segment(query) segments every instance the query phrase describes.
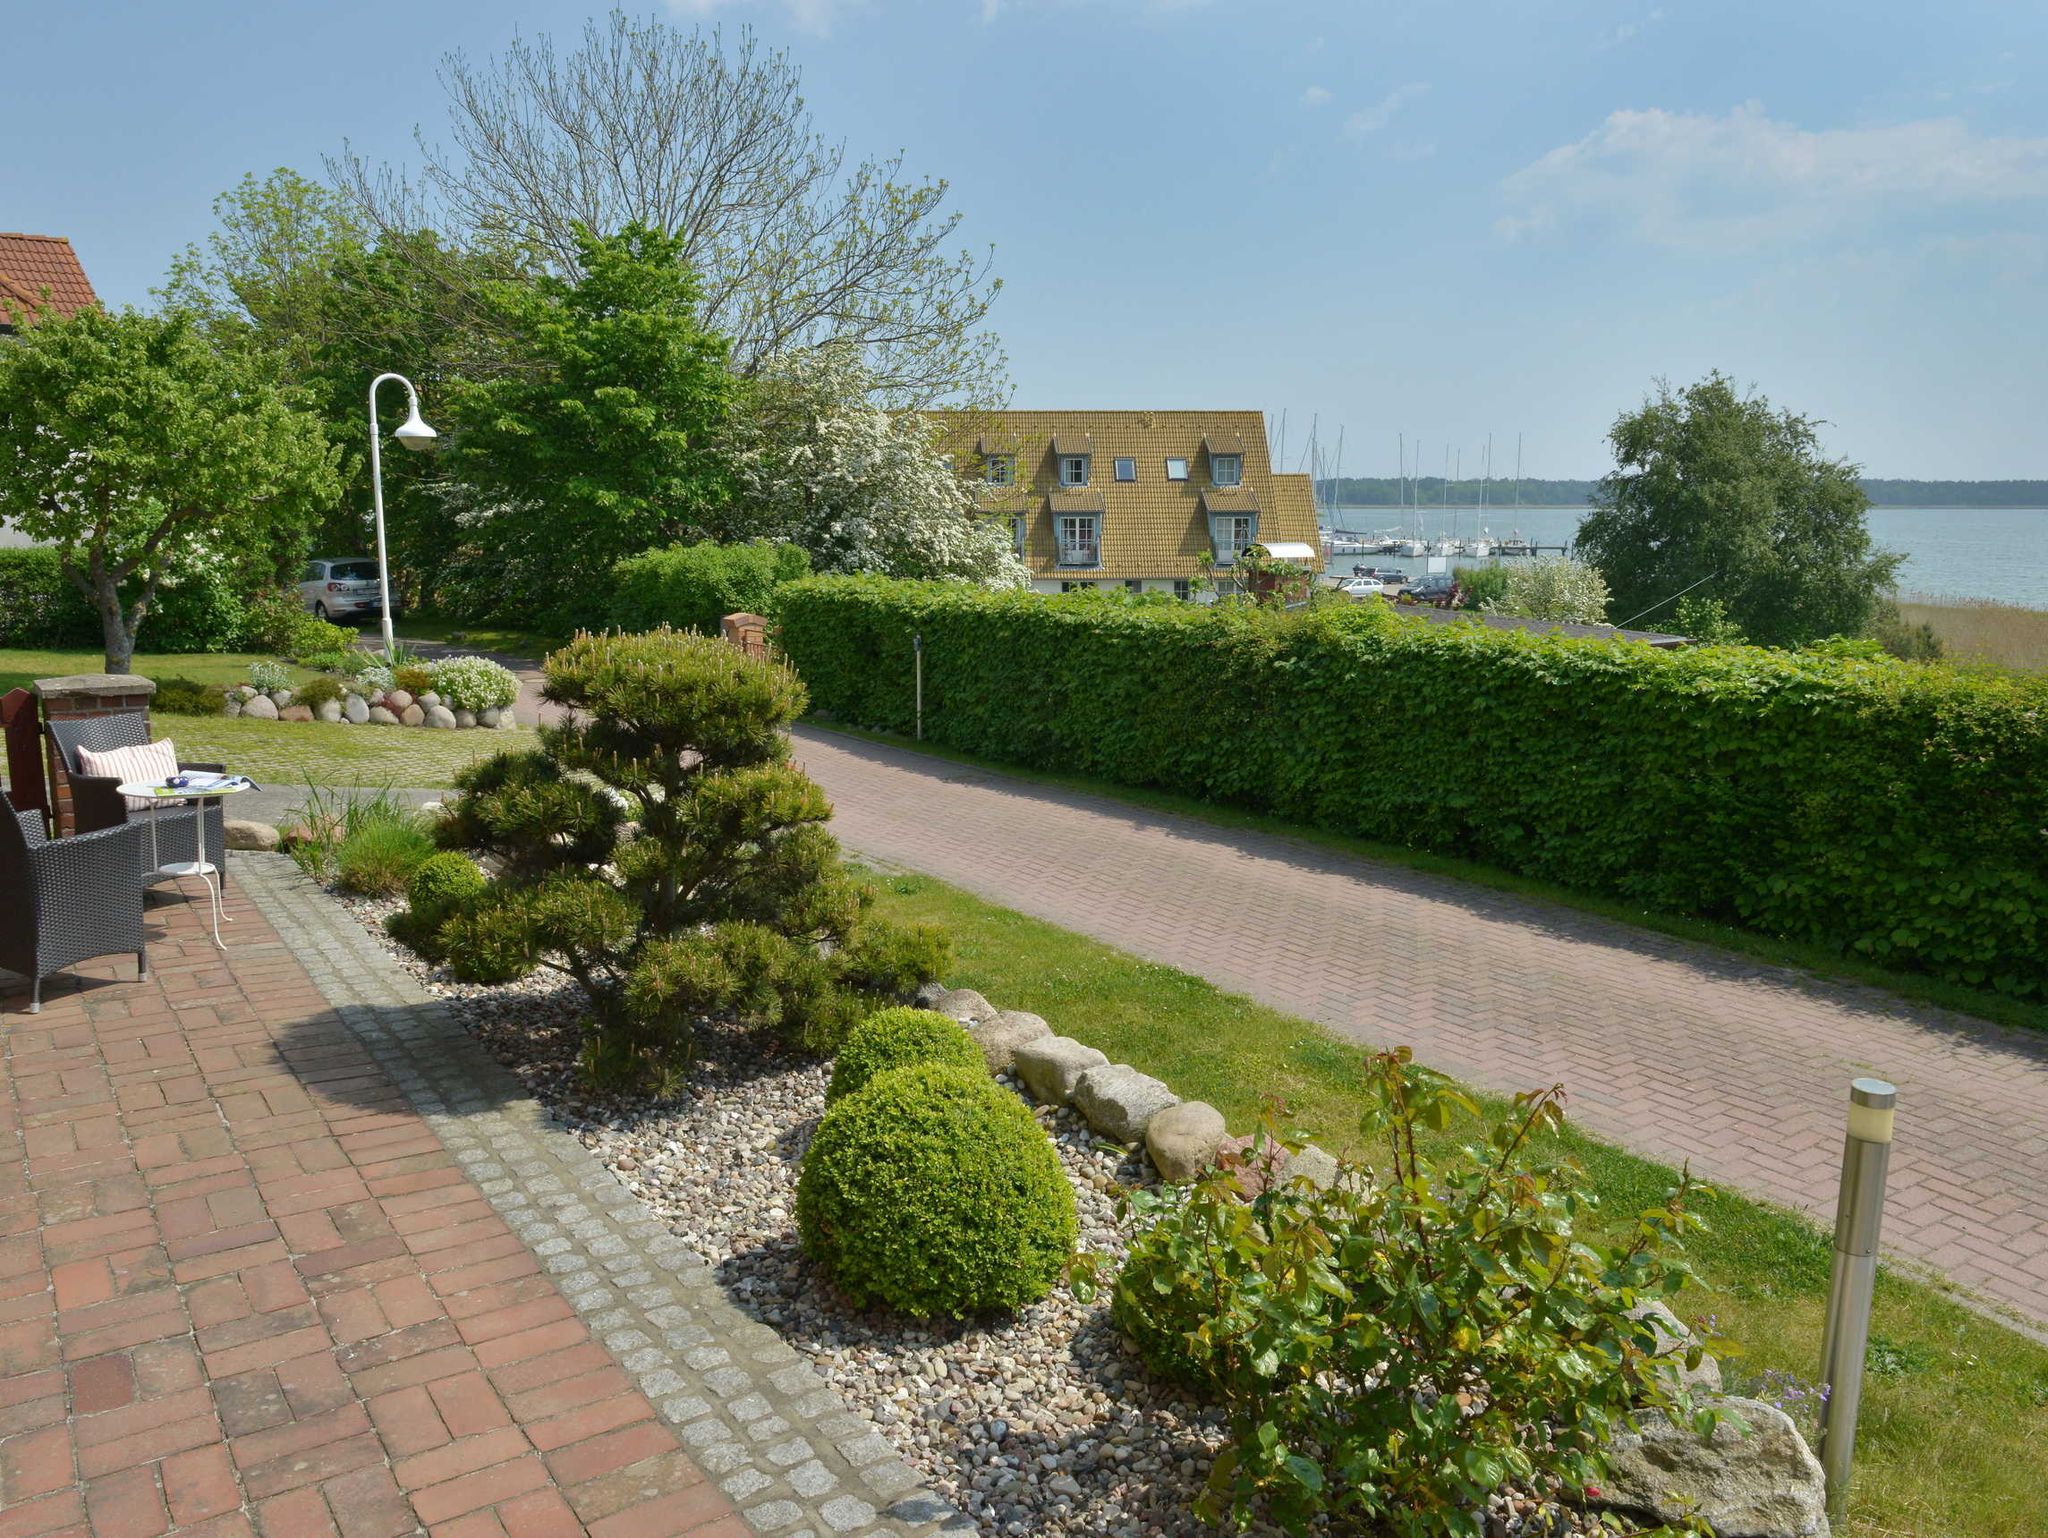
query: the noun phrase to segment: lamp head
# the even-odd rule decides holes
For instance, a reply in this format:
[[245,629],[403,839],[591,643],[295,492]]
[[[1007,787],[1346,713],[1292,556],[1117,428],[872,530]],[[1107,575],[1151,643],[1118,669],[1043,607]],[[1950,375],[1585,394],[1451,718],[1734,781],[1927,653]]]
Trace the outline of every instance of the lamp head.
[[394,437],[407,449],[418,452],[428,449],[438,437],[437,432],[421,419],[416,402],[411,405],[408,417],[394,432]]

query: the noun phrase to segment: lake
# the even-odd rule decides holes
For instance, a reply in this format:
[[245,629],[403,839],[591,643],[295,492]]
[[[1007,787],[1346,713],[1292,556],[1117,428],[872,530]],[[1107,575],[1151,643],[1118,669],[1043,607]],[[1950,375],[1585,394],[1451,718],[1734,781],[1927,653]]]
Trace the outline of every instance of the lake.
[[[1869,526],[1875,544],[1907,555],[1900,577],[1901,591],[1952,598],[1986,598],[2048,610],[2048,510],[2005,508],[1919,508],[1883,506],[1870,509]],[[1543,545],[1569,544],[1586,509],[1580,507],[1488,507],[1485,523],[1496,540],[1518,529],[1524,538]],[[1339,508],[1336,525],[1357,532],[1387,531],[1400,525],[1400,510],[1388,507]],[[1437,509],[1424,507],[1423,526],[1426,538],[1448,530],[1470,539],[1478,525],[1474,508],[1452,509],[1456,521]],[[1333,559],[1329,571],[1347,576],[1353,564],[1392,565],[1420,576],[1424,561],[1390,556],[1346,556]]]

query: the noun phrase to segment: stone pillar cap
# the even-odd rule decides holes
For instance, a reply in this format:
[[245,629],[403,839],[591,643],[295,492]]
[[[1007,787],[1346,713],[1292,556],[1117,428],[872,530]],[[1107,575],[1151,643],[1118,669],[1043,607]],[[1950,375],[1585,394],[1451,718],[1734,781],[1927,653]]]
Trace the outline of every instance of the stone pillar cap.
[[138,675],[97,673],[69,675],[36,680],[33,686],[36,693],[44,698],[84,695],[115,695],[154,694],[156,686],[152,680]]

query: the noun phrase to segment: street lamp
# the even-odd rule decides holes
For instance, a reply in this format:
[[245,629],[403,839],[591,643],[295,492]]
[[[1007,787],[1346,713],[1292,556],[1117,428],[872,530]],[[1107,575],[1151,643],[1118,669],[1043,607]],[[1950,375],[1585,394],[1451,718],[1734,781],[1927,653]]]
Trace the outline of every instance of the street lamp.
[[386,381],[396,381],[404,385],[410,406],[407,418],[394,432],[396,439],[407,448],[416,452],[426,450],[439,435],[420,417],[417,392],[411,382],[400,374],[388,372],[379,375],[371,382],[368,393],[371,463],[381,606],[382,635],[388,664],[395,658],[395,641],[390,605],[381,474],[380,434],[376,401],[378,387]]

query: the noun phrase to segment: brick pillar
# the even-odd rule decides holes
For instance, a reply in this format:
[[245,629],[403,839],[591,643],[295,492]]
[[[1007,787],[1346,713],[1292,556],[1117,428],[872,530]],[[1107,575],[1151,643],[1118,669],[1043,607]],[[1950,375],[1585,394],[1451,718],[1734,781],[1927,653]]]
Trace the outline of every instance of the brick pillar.
[[761,615],[741,612],[724,616],[721,623],[721,633],[727,642],[738,647],[748,656],[765,660],[769,655],[767,636],[768,621]]
[[[120,714],[147,713],[156,685],[149,679],[135,675],[84,674],[37,680],[34,686],[45,722]],[[54,741],[46,736],[45,744],[52,801],[52,817],[58,836],[70,835],[75,829],[69,776]]]

